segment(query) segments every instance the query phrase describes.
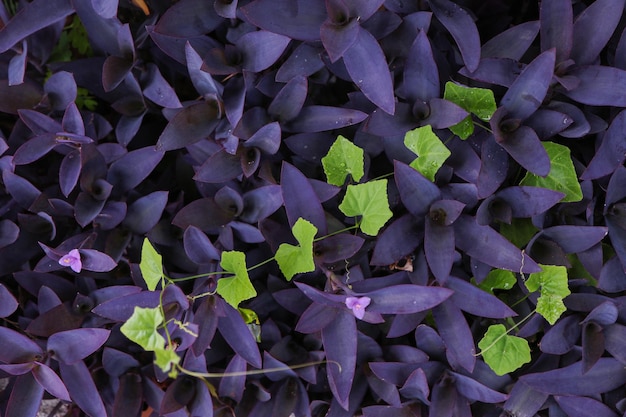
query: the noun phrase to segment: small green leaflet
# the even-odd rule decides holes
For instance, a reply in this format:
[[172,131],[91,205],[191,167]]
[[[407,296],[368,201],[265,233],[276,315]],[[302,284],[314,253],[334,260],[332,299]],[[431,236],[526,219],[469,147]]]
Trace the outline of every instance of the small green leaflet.
[[155,363],[163,372],[168,373],[168,376],[175,378],[177,374],[176,370],[172,370],[172,366],[177,365],[181,359],[175,351],[171,349],[160,348],[155,350]]
[[514,371],[531,360],[530,349],[527,340],[519,337],[508,335],[505,326],[501,324],[489,326],[488,330],[478,344],[485,362],[497,375],[501,376]]
[[356,182],[360,181],[364,174],[364,150],[355,145],[343,136],[339,135],[325,156],[321,160],[323,168],[329,184],[340,186],[344,184],[346,178],[349,173]]
[[163,321],[163,316],[159,308],[144,308],[135,306],[133,313],[129,319],[121,326],[120,330],[127,338],[141,346],[145,351],[153,351],[164,348],[165,342],[164,337],[159,334],[157,330]]
[[360,228],[362,232],[371,236],[376,236],[381,227],[392,217],[392,213],[389,207],[387,191],[387,179],[381,179],[355,185],[349,185],[344,198],[338,208],[348,217],[361,216]]
[[[493,92],[492,90],[488,89],[468,87],[451,82],[447,82],[445,86],[444,99],[456,104],[465,110],[475,115],[480,119],[488,122],[497,108]],[[450,127],[450,130],[462,139],[466,139],[474,132],[474,126],[470,114],[465,119],[456,125]]]
[[246,264],[245,253],[237,251],[223,251],[220,264],[224,271],[234,274],[234,277],[223,277],[218,280],[217,285],[217,293],[224,298],[226,302],[235,308],[237,308],[240,302],[255,297],[257,293],[250,280]]
[[421,173],[427,178],[433,181],[437,172],[451,153],[445,145],[441,141],[433,131],[431,125],[427,125],[422,127],[417,128],[406,133],[404,139],[404,145],[419,157],[409,165]]
[[531,173],[527,173],[520,183],[520,185],[541,187],[561,192],[566,195],[560,202],[576,202],[582,200],[583,197],[581,188],[574,167],[570,154],[570,150],[565,146],[551,142],[542,142],[543,145],[547,152],[551,162],[551,168],[549,174],[544,178]]
[[511,289],[516,282],[516,279],[512,271],[505,270],[499,269],[495,269],[490,271],[486,278],[477,286],[485,291],[493,294],[493,290],[496,289],[507,290]]
[[537,301],[536,311],[541,315],[553,326],[562,313],[567,310],[562,300],[571,293],[568,287],[567,269],[565,266],[547,265],[540,265],[542,271],[531,274],[525,285],[529,291],[534,292],[540,289],[540,296]]
[[302,218],[298,218],[292,229],[292,233],[300,245],[296,246],[286,243],[282,243],[276,252],[275,257],[280,269],[285,276],[287,280],[291,280],[295,274],[315,271],[315,266],[313,256],[313,241],[318,229],[310,222]]
[[147,287],[150,291],[154,291],[163,278],[162,258],[160,254],[159,255],[146,237],[143,242],[142,249],[140,268],[143,278],[146,283]]

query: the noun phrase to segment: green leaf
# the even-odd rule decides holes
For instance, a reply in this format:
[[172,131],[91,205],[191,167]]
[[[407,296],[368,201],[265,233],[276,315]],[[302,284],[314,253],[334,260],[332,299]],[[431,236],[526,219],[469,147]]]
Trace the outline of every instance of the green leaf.
[[530,362],[530,348],[526,339],[507,334],[505,326],[500,324],[490,326],[484,336],[478,344],[485,362],[497,375],[501,376],[516,370],[526,363]]
[[234,274],[234,277],[224,277],[219,279],[217,283],[217,293],[224,298],[226,302],[235,308],[243,301],[255,297],[257,293],[250,280],[246,264],[245,253],[237,251],[223,251],[220,264],[224,271]]
[[547,265],[540,265],[542,271],[531,274],[528,280],[526,280],[525,285],[529,291],[534,292],[540,289],[540,296],[537,301],[536,311],[546,319],[552,326],[558,319],[562,313],[567,310],[562,300],[571,293],[568,287],[567,269],[565,266]]
[[172,349],[161,348],[159,349],[155,349],[155,364],[165,373],[169,373],[169,376],[175,378],[177,373],[175,370],[171,372],[173,366],[179,363],[181,359],[179,355]]
[[163,321],[163,316],[159,308],[143,308],[135,305],[133,313],[129,319],[121,326],[120,330],[127,338],[141,346],[145,351],[154,351],[157,349],[163,349],[165,344],[165,339],[156,331]]
[[486,278],[477,286],[485,291],[493,294],[493,290],[497,289],[504,290],[508,290],[512,288],[516,283],[516,279],[512,271],[505,270],[499,269],[495,269],[490,271]]
[[565,202],[576,202],[582,200],[583,197],[581,188],[574,167],[570,154],[570,151],[568,147],[552,142],[542,142],[543,145],[547,152],[551,162],[551,167],[550,171],[546,177],[540,177],[529,172],[525,176],[520,183],[520,185],[541,187],[565,193],[565,197],[560,201]]
[[[483,121],[489,121],[497,107],[494,96],[493,91],[488,89],[468,87],[452,82],[447,82],[445,86],[444,95],[444,99],[456,104],[465,110],[475,115]],[[471,135],[475,129],[470,114],[465,119],[456,125],[450,127],[450,130],[464,140]]]
[[146,237],[143,242],[140,268],[143,278],[149,290],[154,291],[163,278],[162,258],[160,254],[159,255]]
[[286,243],[281,244],[276,252],[275,257],[280,269],[285,276],[287,280],[291,280],[295,274],[315,271],[315,266],[313,256],[313,241],[318,229],[310,222],[299,217],[292,229],[292,233],[300,245],[296,246]]
[[409,165],[421,173],[426,177],[433,181],[437,172],[451,153],[445,145],[441,141],[433,131],[431,125],[427,125],[422,127],[417,128],[406,133],[404,139],[404,145],[419,157]]
[[325,175],[329,184],[339,186],[343,185],[348,174],[357,182],[364,176],[364,153],[363,149],[355,145],[343,136],[339,135],[325,156],[321,160]]
[[533,224],[531,218],[513,218],[511,224],[500,223],[500,233],[508,240],[514,244],[517,248],[523,248],[538,231],[538,230]]
[[362,216],[360,224],[360,228],[362,232],[371,236],[376,236],[381,227],[392,217],[392,213],[389,207],[387,191],[387,180],[383,179],[355,185],[349,185],[344,198],[338,208],[347,216]]

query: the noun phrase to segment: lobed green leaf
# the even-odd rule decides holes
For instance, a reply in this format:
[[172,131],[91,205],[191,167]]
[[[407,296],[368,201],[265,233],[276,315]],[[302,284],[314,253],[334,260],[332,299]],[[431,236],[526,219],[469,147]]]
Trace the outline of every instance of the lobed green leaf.
[[[471,87],[467,87],[453,82],[448,82],[445,84],[444,99],[453,102],[465,110],[475,115],[480,119],[488,122],[497,108],[494,96],[493,91],[489,89]],[[470,114],[464,120],[450,128],[450,130],[464,140],[471,135],[475,129]]]
[[157,329],[163,322],[163,316],[159,307],[151,308],[143,308],[135,305],[133,313],[129,319],[121,326],[120,330],[127,338],[141,346],[145,351],[154,351],[158,349],[163,349],[165,344],[165,338],[158,333]]
[[144,280],[149,290],[154,291],[163,277],[162,257],[156,251],[147,238],[145,238],[143,242],[141,259],[140,264],[140,269]]
[[565,266],[551,265],[541,265],[542,272],[532,273],[525,284],[528,290],[532,292],[539,290],[541,294],[537,301],[536,311],[546,319],[550,324],[554,324],[566,309],[562,299],[571,293],[568,287],[567,269]]
[[451,154],[449,150],[441,141],[433,131],[431,125],[426,125],[410,131],[405,134],[404,141],[405,146],[419,157],[409,165],[418,171],[427,178],[434,182],[435,175],[441,167],[445,161]]
[[530,353],[530,348],[526,339],[507,334],[505,326],[501,324],[489,326],[488,330],[478,344],[485,362],[497,375],[501,376],[516,370],[526,363],[530,362],[531,358]]
[[223,297],[226,302],[235,308],[243,301],[255,297],[257,293],[249,278],[244,252],[234,251],[223,251],[220,264],[224,271],[232,273],[235,276],[229,277],[223,277],[218,280],[216,292]]
[[364,174],[364,153],[363,149],[355,145],[343,136],[339,135],[325,156],[321,160],[325,175],[329,184],[339,186],[343,185],[347,176],[351,175],[356,182],[360,181]]
[[300,245],[296,246],[286,243],[281,244],[276,252],[275,257],[281,271],[285,276],[287,280],[291,280],[295,274],[315,271],[315,266],[313,256],[313,241],[318,229],[310,222],[302,218],[298,218],[292,229],[292,233]]
[[365,233],[371,236],[376,236],[384,224],[393,216],[389,206],[387,191],[387,180],[383,179],[355,185],[349,185],[344,198],[338,208],[348,217],[362,216],[360,224],[360,229]]
[[485,279],[477,286],[485,291],[493,294],[493,290],[497,289],[504,290],[509,290],[515,285],[516,281],[515,275],[511,271],[499,269],[492,269],[489,273]]

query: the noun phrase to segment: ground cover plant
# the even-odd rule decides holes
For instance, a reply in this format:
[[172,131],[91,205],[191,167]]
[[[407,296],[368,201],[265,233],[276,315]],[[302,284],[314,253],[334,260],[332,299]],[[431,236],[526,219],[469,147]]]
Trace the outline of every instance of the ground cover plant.
[[2,0],[0,12],[0,374],[7,384],[0,394],[0,416],[35,417],[42,398],[70,403],[69,416],[373,417],[626,416],[626,25],[623,0],[480,1],[414,0],[151,0]]

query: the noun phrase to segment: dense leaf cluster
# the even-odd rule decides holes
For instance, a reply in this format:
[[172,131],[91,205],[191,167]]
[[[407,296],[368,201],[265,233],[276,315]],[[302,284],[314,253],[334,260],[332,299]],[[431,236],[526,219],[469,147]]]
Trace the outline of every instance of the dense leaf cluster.
[[183,416],[289,417],[468,416],[620,416],[626,414],[626,26],[625,0],[463,1],[457,0],[132,0],[5,0],[0,6],[0,375],[8,383],[0,393],[0,416],[34,417],[43,397],[69,402],[73,413],[92,417]]

